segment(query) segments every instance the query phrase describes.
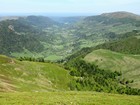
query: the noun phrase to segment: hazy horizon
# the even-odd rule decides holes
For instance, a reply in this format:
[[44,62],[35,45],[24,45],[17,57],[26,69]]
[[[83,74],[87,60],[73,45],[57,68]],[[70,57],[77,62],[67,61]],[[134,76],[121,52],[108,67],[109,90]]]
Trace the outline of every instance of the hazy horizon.
[[36,15],[55,16],[84,16],[97,15],[103,13],[107,13],[111,12],[122,11],[131,12],[136,14],[140,14],[140,5],[139,7],[140,1],[138,0],[129,0],[131,1],[125,0],[104,0],[106,1],[100,0],[41,0],[37,1],[33,0],[0,0],[0,15],[3,16],[13,16],[20,15],[18,16]]
[[94,13],[0,13],[0,16],[28,16],[32,15],[39,16],[44,16],[57,17],[67,17],[72,16],[70,17],[77,16],[87,16],[98,15],[100,14]]

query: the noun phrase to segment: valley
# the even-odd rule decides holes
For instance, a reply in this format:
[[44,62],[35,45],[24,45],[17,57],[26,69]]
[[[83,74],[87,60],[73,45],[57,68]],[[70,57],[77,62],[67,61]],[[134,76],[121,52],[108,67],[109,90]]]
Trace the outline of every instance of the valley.
[[35,15],[27,16],[21,16],[1,17],[0,20],[0,94],[0,104],[6,105],[13,104],[17,105],[20,104],[24,104],[28,105],[33,104],[37,105],[40,104],[44,105],[48,104],[65,105],[110,105],[139,105],[140,103],[140,39],[140,15],[127,12],[114,12],[112,13],[104,13],[100,15],[92,16],[63,17],[34,16]]
[[[87,17],[77,17],[55,19],[53,18],[51,19],[47,17],[39,16],[40,17],[34,16],[22,17],[13,21],[14,20],[10,20],[2,21],[1,24],[1,29],[4,31],[1,33],[9,34],[13,34],[17,39],[10,38],[12,39],[12,43],[18,44],[19,48],[12,48],[15,46],[6,45],[9,46],[9,52],[6,47],[2,43],[5,43],[1,41],[1,45],[3,45],[0,52],[3,54],[7,54],[12,56],[15,57],[22,57],[26,56],[31,57],[35,56],[38,57],[43,57],[47,60],[52,60],[54,61],[62,59],[85,47],[93,47],[103,43],[108,42],[112,40],[116,40],[122,35],[128,32],[132,32],[134,30],[140,30],[140,28],[138,24],[140,20],[137,15],[125,12],[123,13],[122,11],[123,17],[116,17],[110,18],[112,14],[107,15],[102,15]],[[23,48],[23,43],[25,42],[22,37],[23,37],[23,34],[25,40],[29,40],[33,42],[30,43],[27,41],[27,45],[25,44]],[[8,26],[11,25],[14,27],[14,31],[8,31]],[[120,16],[121,12],[115,12],[116,16]],[[2,36],[0,37],[4,39],[7,43],[8,42],[6,37]],[[106,24],[107,20],[108,18],[108,24]],[[21,34],[21,36],[20,36],[17,34]],[[128,20],[126,19],[124,18],[128,18]],[[15,36],[19,36],[18,38]],[[11,50],[15,49],[15,51]],[[58,21],[53,21],[56,20]],[[39,47],[34,47],[37,46]]]

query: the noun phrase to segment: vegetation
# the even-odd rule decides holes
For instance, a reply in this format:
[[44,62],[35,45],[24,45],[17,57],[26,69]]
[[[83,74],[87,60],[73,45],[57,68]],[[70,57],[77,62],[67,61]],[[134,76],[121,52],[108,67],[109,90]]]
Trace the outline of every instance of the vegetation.
[[43,46],[38,39],[33,36],[37,35],[37,30],[36,30],[32,27],[31,26],[26,24],[27,23],[22,23],[18,20],[7,20],[5,21],[0,22],[0,46],[1,44],[0,49],[0,53],[3,54],[10,55],[10,53],[15,52],[21,52],[25,50],[23,49],[28,49],[29,51],[40,52],[44,48]]
[[140,66],[140,55],[131,55],[118,53],[107,50],[100,49],[98,50],[92,51],[91,53],[87,54],[84,58],[85,61],[96,64],[97,65],[99,65],[99,68],[102,69],[106,70],[110,70],[114,72],[117,71],[122,73],[121,79],[122,78],[126,78],[124,79],[129,80],[132,81],[133,79],[133,83],[127,84],[128,85],[135,88],[140,88],[140,77],[139,79],[140,73],[139,74]]
[[69,86],[68,85],[72,78],[69,74],[70,73],[58,65],[57,64],[47,63],[36,62],[22,61],[23,62],[4,56],[0,56],[0,81],[1,79],[0,86],[0,91],[3,92],[11,92],[22,91],[20,92],[27,91],[33,92],[40,91],[38,92],[52,91],[65,90],[69,90]]
[[[124,33],[140,30],[139,23],[139,16],[130,13],[122,12],[121,13],[117,13],[103,14],[98,16],[84,17],[80,17],[58,18],[53,18],[51,19],[47,17],[39,16],[18,17],[14,20],[4,20],[0,22],[0,40],[1,38],[0,45],[1,43],[0,53],[5,55],[17,57],[32,57],[31,54],[36,56],[43,57],[47,60],[51,60],[54,61],[62,59],[72,54],[85,47],[94,47],[97,45],[114,40],[123,39],[129,37]],[[133,36],[133,32],[132,34],[129,36]]]
[[[127,96],[130,95],[140,95],[140,68],[140,55],[135,55],[140,53],[140,16],[134,14],[123,12],[117,12],[115,13],[103,14],[98,16],[84,17],[55,18],[49,19],[51,18],[40,16],[16,17],[16,20],[6,20],[0,21],[0,54],[4,54],[10,56],[18,57],[18,60],[1,55],[0,56],[0,93],[0,103],[5,104],[62,104],[82,104],[113,105],[125,105],[123,104],[132,105],[139,105],[139,96]],[[14,93],[4,93],[2,92],[16,92]],[[126,95],[115,95],[117,94],[128,94]],[[102,92],[98,93],[92,91]]]
[[116,78],[122,75],[121,72],[115,71],[116,72],[112,72],[108,70],[99,69],[99,67],[95,65],[90,63],[87,63],[83,60],[78,59],[80,58],[75,58],[67,63],[65,68],[70,70],[70,74],[75,77],[74,82],[73,80],[70,84],[70,89],[75,90],[89,90],[101,92],[101,91],[106,92],[118,93],[123,94],[136,95],[140,95],[140,89],[134,89],[128,86],[129,82],[125,82],[126,84],[119,79],[121,78]]
[[140,103],[140,97],[138,96],[134,96],[110,94],[104,93],[90,92],[86,91],[88,92],[27,92],[29,93],[24,92],[18,93],[19,92],[11,93],[1,93],[0,96],[0,103],[4,105],[14,104],[15,105],[20,105],[18,104],[27,105],[33,105],[31,104],[37,105],[41,104],[42,105],[125,105],[139,105]]
[[[125,39],[112,42],[105,43],[97,46],[96,45],[95,49],[108,49],[109,50],[118,52],[128,54],[140,54],[140,39],[138,38],[137,38],[140,34],[135,34],[137,33],[134,34],[134,32],[132,33],[133,32],[129,33],[128,33],[123,36],[126,36],[129,38],[127,38]],[[135,35],[136,36],[130,37],[127,36],[129,36],[131,35]],[[122,35],[121,37],[123,37]]]
[[22,61],[27,61],[40,62],[45,62],[44,58],[42,57],[38,58],[26,57],[20,57],[19,60]]

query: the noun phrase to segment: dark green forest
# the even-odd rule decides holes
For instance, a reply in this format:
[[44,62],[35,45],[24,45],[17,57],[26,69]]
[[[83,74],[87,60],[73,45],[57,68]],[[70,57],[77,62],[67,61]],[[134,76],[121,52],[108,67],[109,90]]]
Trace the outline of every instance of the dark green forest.
[[86,91],[95,91],[100,92],[117,93],[121,94],[136,95],[140,95],[140,89],[132,88],[128,86],[128,84],[133,82],[133,80],[125,80],[124,78],[120,78],[121,74],[122,76],[121,72],[116,72],[118,71],[113,72],[101,69],[99,69],[99,67],[97,65],[89,63],[86,62],[79,57],[80,58],[73,58],[75,59],[68,61],[70,62],[65,63],[65,69],[70,70],[70,75],[74,76],[75,77],[73,81],[69,84],[71,90]]

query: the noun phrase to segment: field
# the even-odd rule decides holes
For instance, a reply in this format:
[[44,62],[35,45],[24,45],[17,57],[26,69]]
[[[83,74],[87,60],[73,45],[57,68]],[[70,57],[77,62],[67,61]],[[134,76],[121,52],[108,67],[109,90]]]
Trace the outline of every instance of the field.
[[0,104],[3,105],[140,105],[140,96],[129,96],[125,95],[111,94],[106,93],[88,92],[37,92],[31,92],[33,93],[24,92],[18,93],[19,92],[15,93],[0,93]]
[[94,63],[99,66],[99,68],[107,70],[116,71],[121,72],[122,73],[122,77],[129,80],[134,80],[134,83],[131,84],[132,87],[140,88],[140,77],[139,79],[140,75],[140,55],[131,55],[118,53],[107,50],[99,49],[100,50],[96,50],[92,52],[85,56],[84,60],[88,62]]

